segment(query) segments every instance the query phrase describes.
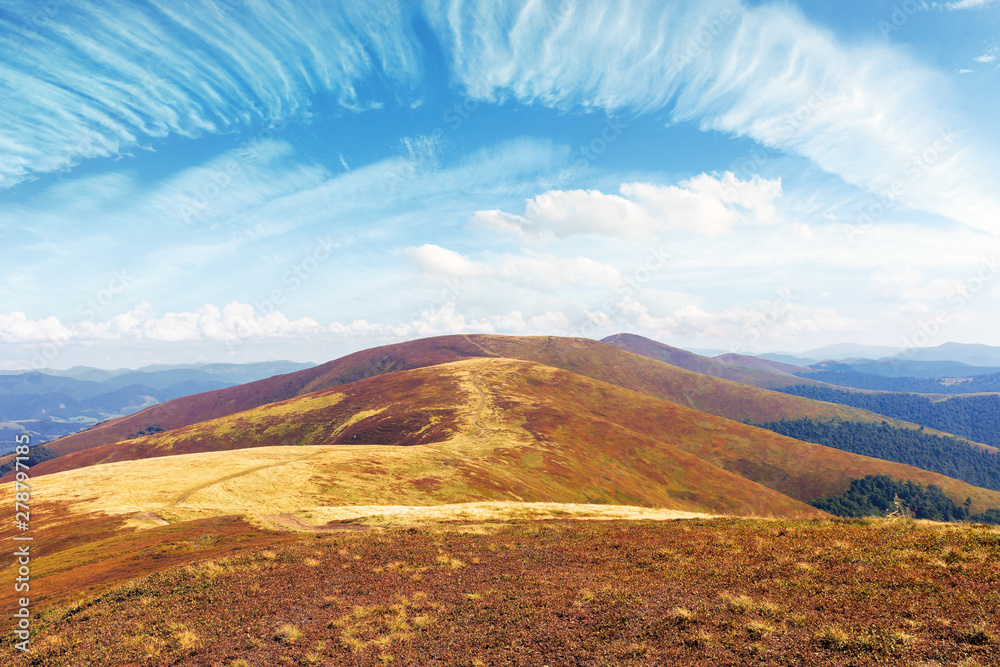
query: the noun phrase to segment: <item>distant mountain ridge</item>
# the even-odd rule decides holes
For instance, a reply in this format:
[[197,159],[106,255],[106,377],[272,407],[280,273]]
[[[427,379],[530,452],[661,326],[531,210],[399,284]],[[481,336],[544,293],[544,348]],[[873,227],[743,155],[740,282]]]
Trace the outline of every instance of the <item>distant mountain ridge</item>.
[[849,361],[854,363],[871,362],[951,362],[980,367],[993,367],[1000,371],[1000,346],[948,342],[932,347],[902,349],[884,346],[876,346],[848,343],[831,345],[798,353],[777,352],[754,355],[761,358],[799,365],[810,365],[827,361]]
[[100,422],[129,414],[156,404],[184,396],[230,387],[279,374],[300,370],[313,366],[297,362],[276,361],[245,364],[214,363],[171,366],[156,365],[134,370],[127,369],[107,370],[85,367],[76,367],[63,371],[0,372],[0,455],[13,450],[15,437],[24,433],[30,434],[33,444],[40,444],[76,432]]

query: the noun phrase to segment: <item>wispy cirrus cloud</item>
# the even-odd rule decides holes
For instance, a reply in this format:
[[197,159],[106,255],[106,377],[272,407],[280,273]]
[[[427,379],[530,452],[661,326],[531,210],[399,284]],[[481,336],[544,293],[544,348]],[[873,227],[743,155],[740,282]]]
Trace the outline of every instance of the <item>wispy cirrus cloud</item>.
[[947,104],[951,84],[946,76],[921,64],[900,48],[875,45],[845,45],[787,5],[747,7],[735,2],[716,0],[698,4],[618,2],[612,15],[605,3],[581,0],[567,5],[551,2],[521,2],[500,13],[486,0],[460,2],[426,2],[431,21],[444,40],[452,68],[469,95],[485,101],[508,100],[563,109],[592,108],[617,113],[644,113],[667,109],[675,121],[694,122],[703,128],[751,138],[764,145],[804,157],[848,182],[912,208],[943,215],[980,229],[999,232],[1000,202],[992,192],[990,158],[977,152],[974,138],[957,136],[963,113]]
[[955,10],[984,9],[996,5],[1000,0],[958,0],[954,2],[940,3],[936,3],[935,6],[954,11]]
[[313,95],[329,95],[341,108],[358,109],[380,105],[384,100],[359,92],[360,84],[375,75],[391,83],[380,95],[407,94],[419,88],[420,62],[404,5],[396,4],[296,2],[280,0],[274,2],[142,3],[109,4],[93,1],[68,4],[15,2],[0,15],[0,86],[5,102],[0,128],[0,188],[10,187],[37,174],[66,168],[88,158],[114,155],[169,135],[193,137],[209,132],[224,132],[254,122],[267,123],[310,112]]

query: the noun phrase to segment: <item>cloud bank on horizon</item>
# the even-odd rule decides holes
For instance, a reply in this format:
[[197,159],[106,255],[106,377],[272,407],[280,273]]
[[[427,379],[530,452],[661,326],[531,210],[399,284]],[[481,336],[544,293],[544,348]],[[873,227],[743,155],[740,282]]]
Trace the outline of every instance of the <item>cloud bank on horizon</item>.
[[12,2],[0,11],[0,84],[6,103],[0,127],[1,366],[116,365],[226,354],[236,358],[295,355],[315,359],[401,338],[465,331],[596,336],[627,329],[676,344],[729,350],[803,349],[845,339],[900,345],[976,339],[997,324],[1000,281],[993,283],[1000,203],[994,184],[997,168],[995,3],[841,3],[835,8],[722,0],[660,3],[564,0],[494,3],[474,0],[348,3],[220,0],[204,3]]

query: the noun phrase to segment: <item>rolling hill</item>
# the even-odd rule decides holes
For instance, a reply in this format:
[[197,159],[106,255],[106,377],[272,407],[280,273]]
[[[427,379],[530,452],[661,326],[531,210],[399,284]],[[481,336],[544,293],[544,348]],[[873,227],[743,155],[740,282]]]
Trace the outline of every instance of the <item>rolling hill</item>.
[[126,439],[156,423],[166,431],[379,375],[473,358],[502,358],[529,361],[561,369],[735,421],[761,423],[787,418],[836,419],[865,422],[884,419],[862,410],[815,401],[691,371],[589,339],[577,338],[458,335],[429,338],[365,350],[309,369],[230,388],[175,399],[61,439],[48,445],[54,452],[65,454]]
[[[112,664],[212,664],[243,654],[314,665],[325,656],[348,665],[423,655],[425,641],[456,656],[495,642],[492,635],[454,650],[453,630],[426,630],[446,611],[465,624],[470,614],[493,625],[514,614],[523,625],[503,630],[515,638],[540,621],[574,642],[585,632],[600,660],[621,663],[652,654],[643,637],[682,633],[683,641],[656,656],[683,663],[692,649],[706,653],[701,664],[745,664],[779,638],[803,658],[796,664],[834,664],[828,658],[860,649],[886,659],[909,655],[958,656],[955,637],[985,637],[950,586],[970,587],[993,575],[994,535],[984,528],[834,521],[806,502],[843,493],[856,480],[874,474],[939,486],[956,504],[969,499],[972,512],[1000,507],[1000,494],[911,467],[803,442],[711,413],[877,419],[867,413],[702,375],[591,340],[456,335],[370,350],[300,373],[200,395],[218,415],[155,433],[84,447],[32,467],[32,545],[32,589],[39,664],[76,665],[82,656]],[[869,623],[872,592],[930,603],[913,617],[939,618],[946,603],[958,630],[921,629],[920,643],[871,643],[870,632],[849,626],[849,635],[805,628],[807,623],[841,622],[845,610]],[[162,411],[182,421],[202,416],[195,397],[181,398],[188,412]],[[543,644],[532,650],[548,664],[567,664]],[[13,506],[14,484],[0,484],[0,502]],[[113,618],[124,619],[108,637],[94,635]],[[15,536],[13,521],[0,526],[0,540]],[[150,424],[123,419],[123,428],[141,430]],[[766,521],[711,517],[720,515],[768,517]],[[404,629],[386,641],[380,627]],[[946,567],[950,587],[936,585]],[[494,597],[505,611],[493,618]],[[236,411],[239,400],[260,404]],[[14,607],[10,589],[0,599]],[[4,571],[18,566],[8,554]]]
[[[793,367],[785,365],[780,370],[776,368],[774,363],[763,359],[752,365],[748,360],[755,358],[738,355],[725,355],[715,358],[705,357],[640,336],[633,334],[622,333],[607,337],[600,341],[627,351],[691,371],[713,377],[730,380],[767,389],[775,389],[809,381],[793,375],[788,369]],[[729,358],[736,358],[742,363],[730,363]]]
[[[153,511],[175,508],[200,495],[223,493],[215,512],[294,511],[306,505],[402,504],[409,505],[495,500],[643,505],[707,513],[802,515],[813,511],[800,503],[844,492],[852,480],[876,473],[937,485],[960,502],[971,496],[977,510],[1000,506],[1000,494],[921,470],[799,441],[550,366],[501,358],[467,360],[373,377],[204,422],[122,442],[85,449],[36,465],[32,476],[47,475],[47,496],[58,500],[60,484],[74,498],[82,486],[101,497],[101,507]],[[274,476],[295,481],[277,484]]]
[[803,367],[759,357],[732,353],[728,353],[714,357],[715,360],[726,364],[755,369],[772,371],[780,374],[795,375],[802,373],[805,369]]

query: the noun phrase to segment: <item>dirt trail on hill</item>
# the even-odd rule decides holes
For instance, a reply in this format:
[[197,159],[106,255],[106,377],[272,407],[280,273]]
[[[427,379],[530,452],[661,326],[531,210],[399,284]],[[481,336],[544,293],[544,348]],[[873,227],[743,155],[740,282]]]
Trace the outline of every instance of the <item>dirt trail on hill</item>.
[[209,487],[243,476],[266,469],[281,466],[315,457],[324,452],[315,452],[308,455],[280,462],[254,467],[213,480],[193,487],[183,492],[166,505],[168,507],[173,507],[186,500],[192,495]]
[[480,377],[485,368],[479,368],[472,377],[472,383],[479,395],[480,399],[480,403],[473,422],[475,426],[479,428],[478,437],[482,437],[488,431],[496,430],[484,427],[480,422],[480,418],[485,407],[487,400],[486,393],[479,383]]
[[463,334],[466,341],[483,351],[488,357],[501,358],[504,356],[493,350],[488,349],[481,344],[473,340],[467,335]]
[[370,530],[369,526],[356,524],[344,523],[332,523],[319,525],[311,524],[305,522],[291,513],[260,515],[260,518],[282,527],[294,530],[316,532],[328,532],[351,531]]

